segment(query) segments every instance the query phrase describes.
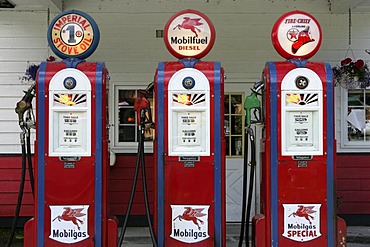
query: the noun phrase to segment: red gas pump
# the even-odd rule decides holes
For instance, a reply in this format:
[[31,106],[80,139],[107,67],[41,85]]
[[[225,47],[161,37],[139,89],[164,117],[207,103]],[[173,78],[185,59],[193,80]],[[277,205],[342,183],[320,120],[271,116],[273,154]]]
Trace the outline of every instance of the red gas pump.
[[36,80],[37,116],[35,150],[35,216],[25,224],[25,233],[24,246],[34,247],[51,246],[115,246],[117,241],[117,224],[115,220],[108,217],[107,200],[107,179],[109,167],[107,120],[107,103],[108,73],[103,62],[87,62],[83,60],[93,53],[99,42],[99,30],[93,19],[85,13],[75,10],[63,12],[52,21],[48,30],[48,38],[49,44],[55,54],[62,58],[63,62],[45,62],[41,63]]
[[185,10],[176,14],[167,22],[164,32],[164,41],[169,51],[180,60],[176,62],[164,62],[160,63],[156,72],[154,85],[156,94],[155,109],[156,134],[155,147],[155,197],[154,226],[159,246],[226,246],[225,229],[225,155],[223,125],[223,115],[224,109],[223,92],[224,74],[219,62],[205,62],[198,60],[209,52],[215,40],[215,31],[211,22],[204,14],[193,10]]
[[261,143],[262,169],[261,196],[260,214],[253,217],[253,246],[261,247],[270,246],[345,246],[345,222],[336,215],[335,181],[336,173],[335,160],[336,150],[334,132],[334,87],[331,66],[326,62],[313,62],[306,60],[317,52],[321,43],[322,36],[321,29],[316,19],[307,13],[300,11],[292,11],[281,16],[275,24],[272,31],[272,38],[274,46],[278,53],[288,60],[279,62],[267,62],[262,75],[264,86],[262,98],[265,126]]

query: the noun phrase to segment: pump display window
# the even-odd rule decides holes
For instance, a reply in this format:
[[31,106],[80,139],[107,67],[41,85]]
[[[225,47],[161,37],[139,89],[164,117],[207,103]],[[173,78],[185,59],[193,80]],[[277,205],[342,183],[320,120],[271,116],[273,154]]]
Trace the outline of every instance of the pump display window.
[[370,144],[370,89],[342,89],[342,98],[346,100],[341,100],[342,108],[342,131],[341,135],[342,143],[342,147],[349,148],[359,148],[363,147],[367,149]]
[[225,93],[224,112],[224,129],[226,145],[226,155],[230,157],[239,157],[243,155],[243,140],[244,112],[242,103],[244,98],[244,93]]

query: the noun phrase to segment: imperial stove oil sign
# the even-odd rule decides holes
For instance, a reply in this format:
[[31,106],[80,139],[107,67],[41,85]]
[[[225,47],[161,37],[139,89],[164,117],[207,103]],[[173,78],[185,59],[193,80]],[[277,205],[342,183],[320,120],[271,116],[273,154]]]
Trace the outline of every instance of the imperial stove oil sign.
[[320,231],[320,210],[321,204],[283,204],[284,210],[284,231],[283,236],[292,240],[299,242],[305,242],[310,241],[319,237],[322,235]]
[[79,242],[88,238],[88,211],[89,205],[70,205],[66,206],[50,206],[51,214],[51,233],[49,237],[54,240],[63,243],[70,244]]
[[171,205],[172,213],[172,226],[171,237],[179,241],[186,243],[197,243],[209,238],[208,229],[208,215],[209,205]]

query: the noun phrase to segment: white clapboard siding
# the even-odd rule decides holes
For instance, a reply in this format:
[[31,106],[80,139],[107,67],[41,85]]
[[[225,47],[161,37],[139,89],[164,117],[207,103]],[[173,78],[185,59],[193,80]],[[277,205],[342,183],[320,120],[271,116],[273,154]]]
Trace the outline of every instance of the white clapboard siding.
[[[156,30],[163,30],[168,19],[176,12],[185,9],[195,9],[204,13],[210,18],[216,29],[216,41],[214,47],[203,60],[220,61],[227,75],[225,92],[231,83],[239,83],[241,91],[247,91],[250,84],[260,79],[263,67],[267,61],[283,60],[274,49],[271,40],[271,29],[277,19],[284,13],[294,10],[302,10],[314,15],[322,27],[323,37],[321,48],[311,60],[320,61],[327,61],[334,66],[344,59],[348,48],[348,14],[331,14],[328,0],[303,0],[299,1],[291,0],[280,1],[256,0],[183,1],[179,0],[164,1],[128,0],[112,0],[108,1],[94,0],[84,1],[66,0],[63,5],[65,10],[76,9],[86,12],[92,16],[99,26],[101,35],[98,49],[87,61],[104,61],[109,71],[112,83],[116,85],[137,85],[144,88],[153,78],[158,62],[176,60],[167,50],[162,39],[155,37]],[[0,97],[2,118],[0,137],[0,153],[18,153],[19,136],[17,132],[17,117],[14,112],[15,105],[29,85],[20,82],[19,77],[24,74],[28,62],[37,64],[53,54],[48,47],[46,36],[49,21],[53,19],[57,13],[52,11],[48,17],[48,10],[38,10],[17,11],[4,9],[0,11]],[[370,48],[369,40],[370,36],[370,15],[356,11],[352,15],[351,47],[355,57],[369,60],[370,56],[363,51]],[[337,103],[337,126],[340,122]],[[335,97],[338,104],[340,97]],[[338,144],[340,139],[337,134]]]
[[[36,64],[48,57],[48,52],[46,36],[47,24],[47,10],[34,12],[30,11],[23,12],[19,11],[0,11],[0,103],[1,107],[0,114],[0,154],[21,153],[20,142],[20,129],[18,123],[18,117],[14,110],[17,102],[24,96],[23,90],[29,89],[30,83],[22,83],[19,78],[23,76],[29,62]],[[32,147],[33,145],[34,135],[32,135]]]

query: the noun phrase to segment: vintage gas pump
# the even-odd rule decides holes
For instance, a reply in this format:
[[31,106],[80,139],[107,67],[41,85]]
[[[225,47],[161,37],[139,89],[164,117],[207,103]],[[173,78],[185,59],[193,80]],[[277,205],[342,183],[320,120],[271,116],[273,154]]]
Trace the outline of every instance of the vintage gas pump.
[[117,241],[117,225],[115,220],[108,217],[107,200],[107,179],[109,166],[107,121],[107,102],[108,72],[103,62],[87,62],[83,60],[93,53],[99,42],[99,30],[94,20],[88,14],[75,10],[62,12],[50,24],[48,31],[48,42],[54,53],[64,60],[60,62],[45,62],[41,63],[36,80],[36,110],[37,116],[35,150],[35,216],[25,224],[25,233],[24,246],[34,247],[51,246],[115,246]]
[[335,178],[336,174],[335,159],[336,151],[334,133],[334,96],[332,71],[330,65],[325,62],[312,62],[307,60],[318,51],[322,37],[321,29],[316,19],[309,14],[301,11],[292,11],[281,16],[275,24],[272,31],[272,41],[277,52],[288,60],[276,62],[267,62],[262,75],[264,86],[262,99],[265,124],[261,145],[262,173],[260,214],[253,217],[253,246],[316,246],[345,246],[345,222],[336,216]]
[[223,114],[224,110],[223,95],[224,72],[219,62],[205,62],[199,60],[211,50],[215,40],[215,31],[211,21],[203,14],[194,10],[184,10],[176,14],[167,22],[164,32],[164,41],[169,51],[180,60],[176,62],[159,62],[155,77],[155,110],[156,129],[155,152],[155,205],[154,220],[158,246],[225,246],[225,157],[223,125]]

